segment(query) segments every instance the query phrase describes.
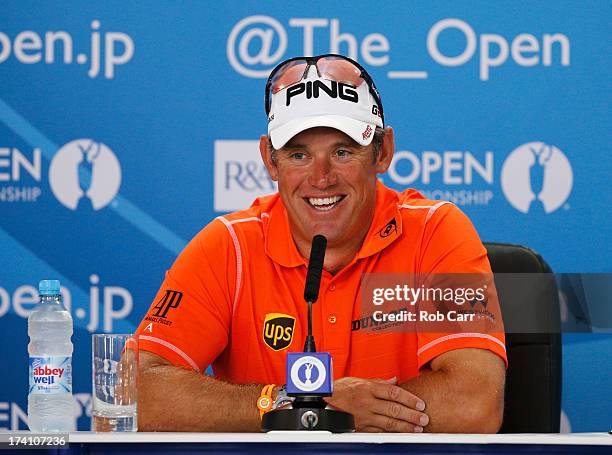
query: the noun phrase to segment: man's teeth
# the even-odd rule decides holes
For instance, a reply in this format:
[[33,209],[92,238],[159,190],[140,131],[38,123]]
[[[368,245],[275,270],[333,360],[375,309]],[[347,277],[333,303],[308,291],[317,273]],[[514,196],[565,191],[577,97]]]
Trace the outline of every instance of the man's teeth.
[[320,207],[322,208],[328,206],[330,206],[334,204],[342,199],[342,196],[332,196],[334,197],[318,198],[310,198],[308,199],[310,204],[316,207]]

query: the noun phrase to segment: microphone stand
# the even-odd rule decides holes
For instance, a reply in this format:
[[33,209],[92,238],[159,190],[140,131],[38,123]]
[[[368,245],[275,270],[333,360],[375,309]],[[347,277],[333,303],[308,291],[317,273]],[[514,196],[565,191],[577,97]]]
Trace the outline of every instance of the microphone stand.
[[[327,404],[322,395],[310,394],[296,396],[290,408],[289,406],[267,412],[262,416],[262,428],[263,432],[272,431],[284,431],[307,430],[328,431],[335,433],[354,432],[355,428],[353,415],[343,411],[326,408]],[[304,296],[308,306],[308,330],[303,351],[305,353],[317,353],[314,336],[312,334],[312,305],[317,300],[321,277],[325,250],[327,239],[321,235],[317,235],[313,239]]]
[[[293,403],[293,409],[310,408],[324,409],[326,407],[326,403],[321,396],[312,396],[307,395],[296,397]],[[307,301],[308,307],[308,331],[304,346],[303,351],[307,353],[316,353],[316,347],[315,340],[312,334],[312,307],[313,303],[311,299]]]

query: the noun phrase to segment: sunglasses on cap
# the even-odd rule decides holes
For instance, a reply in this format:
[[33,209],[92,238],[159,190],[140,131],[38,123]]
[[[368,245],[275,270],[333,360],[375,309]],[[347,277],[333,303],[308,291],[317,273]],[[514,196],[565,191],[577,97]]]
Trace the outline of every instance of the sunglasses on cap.
[[265,94],[265,105],[266,115],[270,114],[272,95],[290,86],[299,82],[305,78],[310,67],[314,65],[320,78],[348,84],[358,87],[365,82],[377,104],[380,115],[384,125],[383,109],[380,96],[371,77],[361,65],[348,57],[336,54],[326,54],[312,57],[294,57],[278,64],[271,72],[266,83]]

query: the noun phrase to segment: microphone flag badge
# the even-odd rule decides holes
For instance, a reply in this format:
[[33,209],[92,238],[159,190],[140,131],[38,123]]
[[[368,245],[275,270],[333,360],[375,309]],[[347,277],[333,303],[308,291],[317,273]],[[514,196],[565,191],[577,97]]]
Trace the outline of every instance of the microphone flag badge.
[[333,391],[333,376],[332,359],[330,353],[324,352],[296,352],[287,354],[286,387],[287,395],[292,396],[314,395],[317,396],[331,396]]

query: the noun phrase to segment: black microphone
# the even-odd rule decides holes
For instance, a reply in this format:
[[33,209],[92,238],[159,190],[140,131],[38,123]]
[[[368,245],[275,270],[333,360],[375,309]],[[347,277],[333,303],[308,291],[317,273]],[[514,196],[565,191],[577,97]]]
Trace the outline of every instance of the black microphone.
[[304,352],[316,352],[316,347],[314,339],[312,335],[312,304],[317,301],[320,285],[324,261],[327,239],[322,235],[315,235],[312,240],[310,258],[307,273],[304,294],[304,298],[308,304],[308,334],[305,341],[304,348]]
[[305,285],[304,298],[307,302],[315,303],[317,299],[319,291],[324,261],[327,239],[322,235],[317,235],[313,237],[309,262]]

